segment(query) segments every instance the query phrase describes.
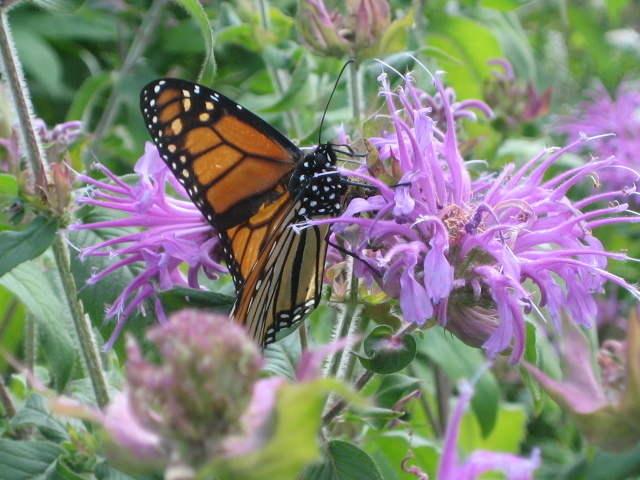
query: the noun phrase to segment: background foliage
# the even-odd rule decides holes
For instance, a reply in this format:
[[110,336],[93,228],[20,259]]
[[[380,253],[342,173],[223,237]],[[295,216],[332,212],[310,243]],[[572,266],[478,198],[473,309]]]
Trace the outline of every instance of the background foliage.
[[[37,115],[50,126],[70,120],[83,120],[85,137],[70,153],[71,167],[82,172],[97,160],[118,174],[129,174],[149,138],[139,111],[139,91],[148,81],[170,75],[208,84],[256,113],[304,146],[317,142],[320,117],[344,60],[314,55],[301,43],[295,25],[296,1],[270,1],[267,16],[261,18],[253,2],[188,1],[90,0],[81,4],[62,0],[55,2],[20,2],[8,15]],[[400,71],[414,70],[418,85],[427,90],[431,80],[405,53],[410,52],[433,71],[446,70],[445,83],[455,89],[458,99],[484,99],[489,85],[495,80],[490,59],[507,58],[522,86],[530,82],[538,93],[551,88],[550,112],[531,120],[510,126],[498,108],[495,120],[467,124],[463,140],[477,139],[468,157],[488,159],[496,169],[508,162],[524,163],[545,145],[561,144],[564,140],[555,127],[558,116],[571,115],[599,81],[612,94],[623,80],[640,76],[640,5],[632,0],[576,1],[475,0],[413,2],[394,0],[390,3],[394,19],[413,14],[415,23],[382,59]],[[374,378],[362,392],[380,409],[389,409],[410,391],[420,387],[425,395],[403,428],[385,429],[389,419],[366,411],[336,427],[345,439],[358,435],[358,447],[336,440],[327,450],[335,462],[354,462],[360,473],[334,472],[320,464],[308,470],[303,478],[383,478],[388,480],[416,478],[398,468],[410,446],[416,463],[434,479],[451,398],[457,379],[473,377],[484,361],[483,354],[433,328],[417,338],[417,360],[401,372]],[[500,359],[479,378],[471,408],[464,419],[459,450],[465,454],[484,449],[528,455],[535,446],[542,448],[543,464],[536,476],[541,479],[622,479],[640,475],[640,448],[617,456],[588,447],[564,411],[534,387],[529,391],[519,370]],[[23,354],[25,318],[34,317],[42,356],[35,373],[59,391],[93,402],[87,379],[81,378],[59,282],[48,253],[27,264],[5,251],[1,257],[0,299],[0,328],[3,350],[18,358]],[[0,371],[21,406],[18,417],[0,419],[0,430],[20,428],[37,430],[42,440],[20,444],[0,438],[0,478],[78,478],[90,471],[98,479],[148,478],[123,474],[99,461],[95,438],[77,423],[66,424],[48,415],[42,398],[33,392],[1,355]],[[103,324],[104,310],[136,273],[136,265],[111,283],[84,287],[79,294],[99,336],[107,339],[113,326]],[[362,127],[353,121],[346,88],[342,83],[328,109],[322,140],[334,138],[341,122],[354,139],[362,135]],[[637,228],[615,227],[598,236],[612,251],[627,249],[631,257],[640,257]],[[380,63],[363,61],[365,118],[376,114],[382,102],[377,98]],[[40,219],[26,226],[14,237],[17,245],[31,237],[38,251],[31,258],[45,251],[57,227]],[[300,355],[292,345],[269,350],[269,370],[293,379],[292,361]],[[548,373],[560,373],[555,340],[537,337],[534,349]],[[96,268],[103,269],[109,259],[79,261],[74,254],[71,268],[80,287]],[[107,357],[109,381],[116,386],[122,379],[123,346],[120,341]],[[88,245],[122,233],[106,230],[69,233],[73,245]],[[328,338],[329,308],[318,308],[309,322],[319,338]],[[13,119],[6,96],[0,89],[0,137],[9,137]],[[14,176],[0,175],[0,200],[6,205],[19,194]],[[611,263],[610,270],[634,283],[640,279],[636,263]],[[109,217],[109,212],[79,208],[74,214],[88,223]],[[152,320],[134,315],[127,328],[139,335]],[[0,212],[0,229],[15,231],[7,209]],[[592,345],[598,345],[597,332],[591,331]],[[566,169],[578,157],[565,157]],[[221,292],[232,293],[228,281]]]

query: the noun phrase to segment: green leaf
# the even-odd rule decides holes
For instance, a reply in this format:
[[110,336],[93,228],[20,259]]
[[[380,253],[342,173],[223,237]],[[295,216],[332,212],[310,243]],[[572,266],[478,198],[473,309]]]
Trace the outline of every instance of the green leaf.
[[14,441],[0,438],[0,474],[0,478],[10,480],[32,480],[38,476],[44,474],[49,468],[63,452],[62,448],[52,443],[40,441]]
[[105,89],[111,85],[113,78],[112,73],[104,73],[89,77],[84,82],[74,97],[73,102],[66,116],[67,121],[72,120],[82,120],[84,124],[89,124],[89,120],[92,112],[94,104],[98,102]]
[[58,96],[62,95],[64,89],[62,80],[63,68],[62,61],[58,53],[54,50],[50,44],[41,37],[37,31],[32,29],[28,26],[14,29],[14,37],[18,54],[22,61],[25,71],[33,76],[51,95]]
[[305,480],[382,480],[381,472],[371,457],[366,452],[351,444],[343,441],[335,440],[330,442],[324,459],[322,463],[308,468],[303,478]]
[[297,477],[305,466],[311,462],[319,460],[320,454],[318,447],[317,436],[320,428],[321,416],[327,395],[333,392],[355,403],[360,403],[361,398],[346,386],[334,379],[325,378],[299,384],[285,384],[279,387],[277,393],[277,400],[274,419],[273,434],[264,447],[252,453],[237,457],[215,460],[195,478],[199,480],[209,478],[214,471],[220,478],[239,480],[290,480]]
[[520,2],[516,0],[482,0],[482,6],[493,9],[503,11],[511,11],[515,10],[521,6]]
[[37,216],[31,222],[25,231],[0,231],[0,277],[22,263],[37,257],[46,251],[53,241],[58,227],[57,222],[48,219],[42,216]]
[[[538,353],[536,346],[536,338],[537,338],[535,325],[531,322],[527,321],[525,322],[526,332],[526,341],[524,355],[524,361],[541,369]],[[521,366],[520,371],[525,384],[530,392],[536,414],[540,414],[543,404],[542,390],[538,382],[535,381],[527,369]]]
[[23,29],[32,29],[44,38],[56,42],[60,42],[64,40],[77,41],[104,42],[113,42],[117,41],[119,33],[118,27],[111,12],[94,9],[81,9],[73,15],[59,14],[51,12],[34,11],[30,9],[16,9],[11,13],[12,24]]
[[70,13],[74,12],[78,9],[84,4],[84,0],[32,0],[32,3],[39,7],[51,12],[62,13]]
[[59,300],[59,296],[55,293],[45,276],[33,262],[27,262],[19,265],[10,272],[0,278],[0,284],[16,296],[26,307],[36,320],[43,351],[53,370],[56,388],[59,392],[63,389],[69,379],[77,353],[70,335],[70,326],[65,320],[65,310]]
[[[480,418],[476,415],[465,414],[460,427],[460,431],[465,433],[458,439],[458,447],[468,454],[480,449],[485,450],[513,453],[520,453],[520,443],[524,440],[526,434],[527,414],[525,407],[518,404],[504,404],[499,407],[494,427],[488,436],[481,431]],[[479,396],[477,391],[473,398]]]
[[[26,308],[4,287],[0,286],[0,317],[3,321],[1,345],[5,352],[19,359],[23,352],[23,341],[25,328],[24,323],[26,315]],[[8,372],[7,368],[7,355],[0,355],[0,372]]]
[[[98,465],[95,469],[94,474],[97,480],[134,480],[134,478],[127,475],[117,470],[112,467],[103,463]],[[138,480],[142,480],[141,477],[137,477]]]
[[366,407],[364,408],[352,408],[349,413],[353,414],[348,416],[348,420],[353,420],[365,422],[368,425],[375,430],[383,430],[391,421],[401,417],[404,413],[385,408],[373,407]]
[[392,374],[383,377],[376,391],[375,395],[376,405],[385,408],[392,408],[402,397],[420,387],[422,380],[404,375],[396,374]]
[[12,175],[4,174],[0,174],[0,202],[4,202],[4,197],[12,198],[18,195],[18,183],[16,177]]
[[435,479],[440,455],[440,449],[434,441],[400,429],[393,429],[369,439],[367,443],[367,449],[382,472],[384,480],[418,480],[416,476],[402,471],[399,467],[411,450],[413,457],[407,462],[407,466],[418,466],[423,472],[427,474],[429,479]]
[[598,449],[593,457],[585,461],[586,465],[586,474],[582,478],[585,480],[598,480],[602,479],[613,480],[622,480],[637,479],[640,474],[640,445],[631,451],[624,454],[616,454],[608,453]]
[[[485,361],[483,355],[479,350],[466,345],[456,338],[443,335],[441,330],[433,328],[424,332],[424,339],[420,342],[419,351],[444,370],[448,377],[454,382],[462,378],[470,379],[475,377]],[[497,381],[490,371],[485,371],[480,377],[475,388],[475,394],[471,402],[472,408],[478,419],[483,435],[489,435],[495,424],[497,417],[500,396]]]
[[379,374],[386,374],[395,373],[403,369],[411,363],[416,355],[416,342],[414,337],[410,334],[403,334],[400,344],[393,328],[387,325],[380,325],[373,330],[365,339],[363,345],[364,351],[369,358],[358,356],[363,366],[369,370]]
[[28,425],[32,425],[36,427],[44,437],[56,443],[60,443],[70,438],[65,425],[52,416],[46,405],[46,400],[42,395],[36,394],[32,394],[27,399],[24,405],[11,420],[11,424],[15,427]]
[[[131,264],[119,269],[95,284],[86,284],[93,274],[113,265],[114,260],[108,256],[88,256],[81,260],[77,254],[71,254],[71,270],[79,290],[78,295],[91,319],[95,325],[103,325],[105,314],[105,305],[113,304],[118,296],[133,280],[139,273],[141,268],[139,264]],[[80,248],[97,245],[102,242],[130,233],[135,230],[120,228],[102,228],[71,231],[67,233],[70,243]],[[101,208],[95,208],[87,212],[81,219],[84,224],[113,220],[120,217],[113,211]],[[106,328],[102,335],[108,335],[110,331]],[[136,322],[134,316],[130,322],[131,326]]]
[[318,77],[311,74],[308,57],[304,55],[294,71],[289,85],[285,93],[276,103],[265,108],[261,108],[260,111],[265,113],[276,112],[304,107],[315,101],[319,88]]
[[181,286],[177,286],[169,290],[158,295],[169,312],[185,308],[230,308],[234,301],[234,297],[214,292]]
[[272,373],[276,376],[288,379],[292,381],[295,379],[295,372],[301,356],[301,348],[299,335],[290,335],[275,343],[268,345],[264,351],[266,363],[264,370]]
[[490,68],[487,63],[490,59],[504,57],[502,49],[493,32],[479,22],[460,16],[451,16],[441,15],[431,21],[428,38],[429,46],[440,50],[454,57],[457,61],[449,62],[442,59],[439,65],[447,72],[446,83],[454,87],[457,97],[462,99],[473,98],[482,98],[482,91],[485,80],[490,76]]
[[214,56],[214,34],[206,13],[201,3],[196,0],[175,0],[175,2],[183,7],[194,19],[200,27],[205,44],[206,57],[198,77],[200,83],[207,85],[212,84],[216,71],[216,64]]

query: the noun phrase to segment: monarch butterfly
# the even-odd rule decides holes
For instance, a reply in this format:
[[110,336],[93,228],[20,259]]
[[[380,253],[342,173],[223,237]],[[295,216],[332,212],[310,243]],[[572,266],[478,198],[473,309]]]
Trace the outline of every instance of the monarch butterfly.
[[311,218],[335,216],[341,212],[341,198],[347,188],[336,168],[336,153],[330,143],[322,144],[312,153],[305,155],[291,141],[269,124],[222,94],[201,85],[178,79],[165,78],[151,82],[141,91],[141,109],[148,129],[162,157],[204,216],[218,232],[228,268],[233,278],[238,295],[231,312],[234,320],[245,325],[250,333],[262,347],[275,341],[277,332],[300,322],[319,303],[327,244],[328,225],[314,225],[297,232],[291,226]]

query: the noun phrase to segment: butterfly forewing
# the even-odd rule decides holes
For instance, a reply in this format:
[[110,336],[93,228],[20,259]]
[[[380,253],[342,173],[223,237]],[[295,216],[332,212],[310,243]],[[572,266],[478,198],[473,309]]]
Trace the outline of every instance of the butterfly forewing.
[[226,97],[201,85],[177,79],[162,79],[150,83],[141,91],[141,108],[148,128],[161,156],[184,187],[194,203],[219,233],[229,268],[239,295],[231,312],[235,320],[246,325],[253,336],[263,346],[274,341],[278,330],[292,326],[301,320],[319,301],[326,250],[327,226],[311,226],[299,232],[291,226],[317,216],[336,215],[340,208],[339,198],[344,188],[335,167],[335,153],[329,144],[322,145],[314,153],[304,157],[298,148],[272,126]]

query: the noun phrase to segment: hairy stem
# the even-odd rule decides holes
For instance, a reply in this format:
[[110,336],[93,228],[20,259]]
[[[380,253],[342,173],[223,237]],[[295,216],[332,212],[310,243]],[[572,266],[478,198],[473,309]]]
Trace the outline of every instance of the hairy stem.
[[47,173],[44,151],[33,127],[33,110],[30,100],[27,96],[28,91],[21,66],[18,59],[10,29],[7,10],[1,10],[0,15],[0,69],[9,93],[14,103],[14,107],[18,118],[19,130],[18,134],[21,146],[32,170],[34,179],[42,178]]
[[95,339],[92,333],[90,321],[83,311],[82,305],[75,294],[77,290],[75,280],[71,274],[69,253],[67,245],[61,236],[57,235],[52,246],[63,288],[66,294],[67,303],[71,312],[76,333],[83,357],[85,367],[93,388],[97,403],[101,408],[107,405],[109,401],[108,391],[100,356]]

